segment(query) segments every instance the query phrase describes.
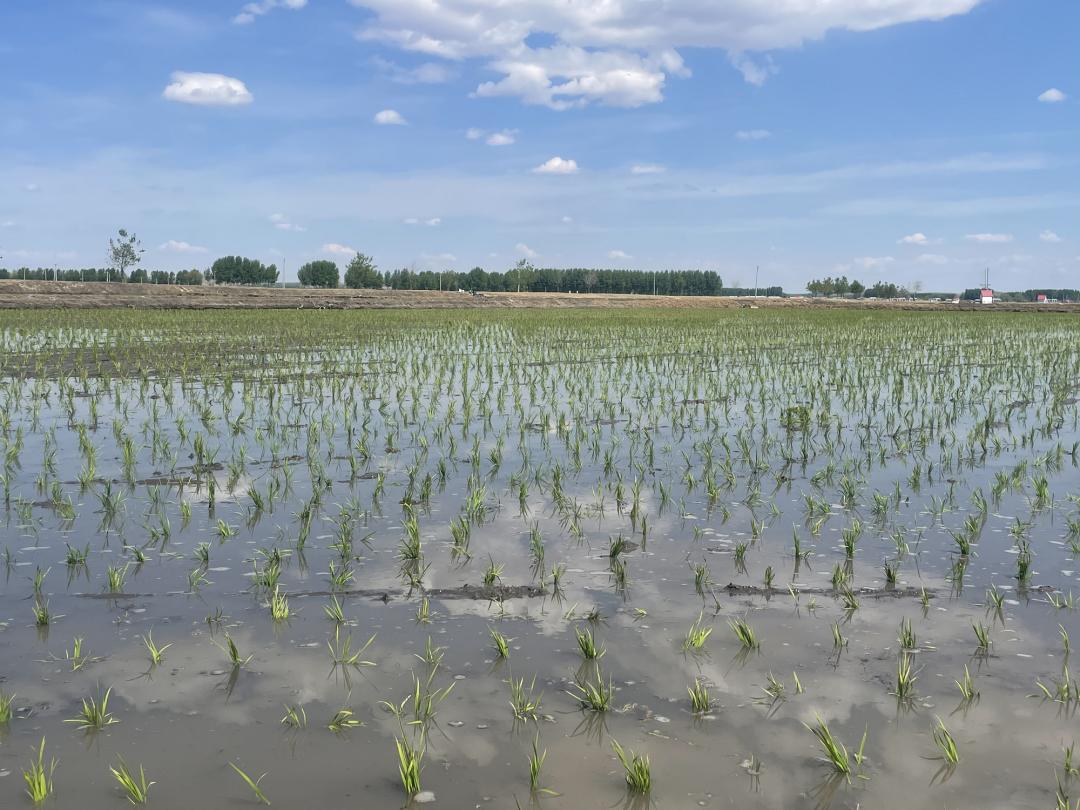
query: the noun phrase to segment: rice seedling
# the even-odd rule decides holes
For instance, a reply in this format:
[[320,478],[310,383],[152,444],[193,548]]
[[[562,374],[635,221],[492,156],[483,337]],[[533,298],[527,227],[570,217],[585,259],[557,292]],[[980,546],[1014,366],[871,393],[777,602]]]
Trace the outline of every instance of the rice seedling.
[[331,595],[330,601],[323,607],[324,613],[328,619],[338,624],[345,624],[346,618],[342,606],[336,595]]
[[650,762],[648,756],[639,755],[632,751],[626,752],[616,740],[611,741],[612,748],[625,773],[625,781],[628,788],[632,793],[643,795],[650,793],[652,787]]
[[431,613],[429,601],[427,597],[423,597],[417,609],[416,618],[417,622],[425,624],[430,623],[432,614]]
[[16,696],[14,693],[9,694],[0,689],[0,726],[5,726],[11,721],[13,714],[12,705]]
[[534,795],[539,794],[554,796],[558,795],[555,791],[540,785],[540,775],[547,756],[547,750],[545,749],[541,752],[539,749],[539,733],[537,732],[532,742],[531,751],[528,756],[529,773],[530,793]]
[[241,654],[234,640],[229,633],[226,632],[224,637],[225,645],[218,645],[226,654],[230,664],[235,670],[244,667],[253,659],[254,655],[250,655],[245,658]]
[[130,566],[126,564],[123,566],[109,566],[106,570],[106,588],[109,593],[122,593]]
[[440,666],[444,656],[446,648],[441,646],[434,646],[431,636],[428,636],[424,652],[422,655],[414,653],[414,656],[429,666],[433,668]]
[[703,622],[703,614],[699,614],[698,618],[691,626],[688,630],[684,639],[682,647],[683,651],[702,651],[712,631],[712,627],[704,627]]
[[743,618],[736,618],[729,621],[729,626],[744,650],[756,650],[760,649],[760,642],[751,626]]
[[579,649],[583,658],[587,660],[596,660],[602,657],[606,651],[602,645],[598,647],[591,629],[587,628],[583,631],[575,630]]
[[489,555],[489,565],[485,570],[483,575],[482,582],[485,587],[490,587],[501,581],[501,576],[503,569],[503,565],[496,565],[493,560]]
[[45,765],[45,740],[43,736],[41,742],[36,751],[36,759],[32,760],[28,768],[24,768],[22,772],[26,786],[26,792],[32,802],[36,805],[41,804],[54,793],[54,783],[53,779],[58,762],[55,758],[51,759],[49,765]]
[[268,774],[264,773],[256,779],[253,779],[235,763],[230,761],[229,765],[241,778],[250,789],[257,800],[261,803],[269,806],[271,803],[261,788],[261,782]]
[[834,622],[832,626],[832,632],[834,644],[834,649],[841,650],[846,646],[848,642],[846,638],[842,633],[838,622]]
[[97,731],[119,722],[112,715],[108,710],[108,704],[111,694],[111,687],[104,692],[99,700],[92,697],[83,699],[80,714],[75,718],[65,720],[64,722],[75,724],[80,730],[89,731]]
[[419,744],[412,743],[403,735],[395,738],[399,777],[404,791],[407,797],[413,797],[421,792],[421,784],[420,777],[423,758],[425,752],[422,733]]
[[489,628],[489,632],[496,655],[498,659],[506,659],[510,657],[509,644],[510,640],[493,628]]
[[372,667],[376,666],[375,662],[361,659],[361,657],[374,642],[377,634],[372,634],[366,642],[356,650],[352,649],[353,639],[351,633],[346,633],[343,637],[341,631],[343,625],[337,624],[335,628],[334,638],[333,642],[327,640],[327,645],[332,663],[336,666],[360,668],[358,667]]
[[932,728],[932,739],[940,754],[945,763],[949,765],[956,765],[959,761],[959,754],[957,746],[954,739],[941,719],[937,717]]
[[304,707],[299,705],[285,705],[285,713],[281,719],[281,724],[287,728],[296,730],[306,728],[307,724],[307,716]]
[[359,727],[363,725],[362,721],[354,717],[353,710],[346,708],[342,708],[337,710],[331,718],[327,726],[329,730],[335,733],[339,733]]
[[147,781],[143,767],[140,764],[137,777],[128,767],[121,756],[116,766],[110,766],[109,770],[122,788],[127,799],[132,805],[148,804],[149,790],[157,782]]
[[287,596],[280,592],[280,586],[274,588],[275,589],[269,603],[271,618],[276,622],[284,621],[288,619],[291,614]]
[[593,669],[593,679],[583,678],[576,680],[567,693],[579,703],[580,707],[598,713],[606,712],[611,706],[611,702],[614,696],[614,686],[611,676],[605,683],[598,665]]
[[[852,758],[847,749],[833,734],[827,723],[818,715],[814,726],[803,724],[815,736],[824,754],[823,761],[827,763],[836,774],[849,778],[852,773]],[[856,764],[861,764],[867,735],[865,731],[856,758]]]
[[709,712],[713,704],[713,699],[710,695],[707,686],[700,678],[696,678],[693,685],[687,688],[690,697],[691,705],[691,711],[695,714],[703,714]]
[[524,685],[524,677],[516,680],[511,676],[508,682],[510,687],[510,703],[515,719],[522,721],[536,721],[541,705],[541,696],[535,695],[535,676],[527,689]]
[[765,685],[761,687],[764,696],[756,701],[770,706],[786,699],[786,686],[774,676],[770,671],[767,675],[767,680]]
[[962,696],[964,703],[972,703],[978,698],[979,693],[975,686],[974,681],[967,666],[965,664],[963,679],[954,681]]
[[917,637],[914,630],[910,619],[904,617],[901,621],[898,638],[898,642],[903,649],[910,650],[914,650],[918,649]]
[[913,665],[912,657],[906,650],[901,652],[898,659],[895,683],[893,693],[898,702],[909,703],[913,700],[915,692],[915,683],[918,678]]
[[36,626],[40,628],[47,627],[51,624],[55,617],[50,613],[48,600],[44,600],[40,598],[35,598],[32,608]]
[[987,653],[991,647],[990,628],[984,625],[980,622],[972,623],[972,628],[976,637],[977,643],[977,650],[981,653]]

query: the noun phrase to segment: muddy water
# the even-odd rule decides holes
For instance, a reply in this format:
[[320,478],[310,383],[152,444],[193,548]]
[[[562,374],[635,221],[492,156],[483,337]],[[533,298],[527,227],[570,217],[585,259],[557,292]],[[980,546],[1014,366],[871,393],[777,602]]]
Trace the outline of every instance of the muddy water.
[[[1036,680],[1052,687],[1068,665],[1058,627],[1080,639],[1076,611],[1050,603],[1067,597],[1077,573],[1068,537],[1080,481],[1071,447],[1080,437],[1071,386],[1080,348],[1075,327],[1023,318],[935,320],[913,315],[846,318],[738,313],[685,319],[465,317],[429,324],[416,315],[331,314],[286,321],[292,340],[334,334],[334,349],[250,349],[279,339],[262,320],[225,323],[193,313],[135,337],[134,324],[90,321],[61,336],[45,321],[19,326],[39,357],[7,369],[8,500],[0,537],[9,554],[0,579],[0,690],[15,694],[13,719],[0,729],[0,807],[28,805],[20,775],[43,736],[57,767],[51,807],[121,807],[124,799],[108,768],[120,757],[146,770],[153,807],[255,807],[257,801],[228,763],[253,775],[276,807],[403,806],[393,739],[402,732],[383,702],[401,704],[417,679],[450,690],[426,727],[421,797],[440,807],[936,807],[1048,807],[1075,731],[1074,703],[1039,700]],[[589,627],[605,651],[598,664],[616,688],[609,712],[585,712],[567,691],[594,668],[582,660],[574,631]],[[806,726],[820,716],[853,753],[866,732],[865,759],[850,779],[833,776]],[[654,786],[647,799],[629,795],[610,741],[650,757]],[[334,666],[328,648],[337,626],[323,612],[334,590],[347,618],[336,639],[350,636],[371,666]],[[279,587],[289,600],[290,618],[274,622],[256,576],[273,548],[282,553]],[[423,553],[418,584],[402,576],[403,499],[413,500]],[[894,694],[902,619],[916,633],[914,696],[901,702]],[[114,724],[88,734],[67,721],[108,688]],[[535,721],[514,720],[509,679],[534,681],[542,703]],[[470,517],[469,557],[452,554],[451,524],[462,516],[472,491],[482,506]],[[332,585],[343,556],[338,548],[342,509],[352,514],[352,580]],[[533,587],[525,596],[474,598],[488,565],[500,565],[498,585]],[[930,735],[939,716],[957,741],[961,762],[946,769]],[[116,347],[107,371],[59,352],[100,342]],[[536,736],[548,755],[539,782],[553,793],[530,794],[527,759]],[[955,576],[956,540],[968,517],[978,524],[962,581]],[[784,427],[785,410],[797,402],[826,415],[825,426]],[[832,580],[836,564],[849,571],[859,608],[846,611]],[[727,623],[741,616],[752,625],[761,649],[744,652]],[[693,715],[686,690],[697,678],[708,685],[715,704]],[[1016,580],[1017,535],[1031,544],[1034,570],[1024,583]],[[143,351],[160,360],[150,377],[115,371]],[[684,651],[684,636],[695,619],[713,631],[702,651]],[[334,732],[326,725],[344,707],[363,725]],[[630,542],[617,577],[608,542],[620,535]],[[141,638],[152,631],[155,643],[172,645],[154,667]],[[980,694],[964,703],[956,685],[967,667]],[[285,705],[303,706],[306,728],[284,727]],[[863,527],[850,559],[842,535],[856,519]],[[248,662],[233,668],[222,648],[228,635]],[[95,473],[80,485],[88,441],[96,448]],[[123,587],[107,593],[108,567],[127,569]],[[991,647],[977,651],[973,623],[990,627]],[[89,549],[85,566],[65,564],[68,546]],[[445,650],[439,667],[421,660],[429,641]],[[219,356],[206,365],[206,332],[217,330]],[[490,630],[509,638],[509,658],[496,656]],[[34,601],[49,605],[51,624],[35,627]],[[995,475],[1017,473],[1014,484],[992,497]],[[252,502],[276,481],[281,487],[261,511]],[[828,515],[808,515],[806,494],[828,505]],[[534,526],[545,552],[538,568],[529,543]],[[763,692],[771,674],[785,685],[780,700]],[[987,604],[991,584],[1005,596],[1000,613]],[[215,459],[200,469],[194,435]],[[1046,476],[1052,500],[1039,501],[1035,480]],[[693,566],[705,562],[709,579],[696,590]],[[84,639],[79,668],[69,660],[73,639]],[[892,499],[883,515],[874,512],[873,493]],[[123,501],[105,509],[106,483]],[[810,556],[794,559],[793,531]],[[897,582],[886,582],[884,562],[897,565]],[[321,491],[306,530],[302,513]],[[989,420],[986,443],[971,436]],[[426,592],[431,616],[417,618]],[[35,571],[48,571],[35,596]]]

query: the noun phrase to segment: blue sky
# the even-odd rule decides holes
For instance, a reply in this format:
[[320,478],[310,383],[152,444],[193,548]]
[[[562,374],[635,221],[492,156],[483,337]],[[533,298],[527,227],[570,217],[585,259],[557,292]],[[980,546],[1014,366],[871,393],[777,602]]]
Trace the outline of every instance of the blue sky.
[[1080,286],[1080,52],[1080,4],[1072,0],[673,0],[289,0],[134,2],[123,0],[4,0],[0,22],[0,266],[101,266],[108,237],[123,226],[140,235],[149,269],[205,267],[218,255],[238,253],[283,265],[290,279],[303,261],[330,257],[344,267],[353,249],[373,255],[381,269],[505,269],[524,256],[538,265],[715,269],[731,284],[751,285],[758,264],[762,282],[800,290],[810,278],[843,273],[869,283],[882,278],[944,290],[974,286],[988,266],[995,287]]

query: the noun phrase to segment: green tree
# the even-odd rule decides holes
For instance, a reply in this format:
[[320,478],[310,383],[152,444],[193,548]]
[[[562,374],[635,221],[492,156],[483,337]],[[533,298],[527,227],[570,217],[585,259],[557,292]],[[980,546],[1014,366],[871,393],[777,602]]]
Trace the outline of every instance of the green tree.
[[369,288],[380,288],[384,285],[382,278],[372,258],[362,253],[357,253],[348,265],[344,278],[344,283],[346,287],[354,289]]
[[207,280],[219,284],[262,285],[274,284],[279,276],[275,265],[264,266],[260,261],[238,256],[226,256],[215,261],[206,275]]
[[120,279],[124,277],[128,268],[137,266],[141,261],[142,255],[145,251],[141,247],[141,243],[134,233],[128,233],[125,229],[120,228],[116,239],[109,238],[108,260],[110,269],[115,270]]
[[335,262],[327,260],[316,260],[303,265],[298,272],[298,279],[300,283],[306,286],[325,288],[336,288],[339,284],[339,270]]

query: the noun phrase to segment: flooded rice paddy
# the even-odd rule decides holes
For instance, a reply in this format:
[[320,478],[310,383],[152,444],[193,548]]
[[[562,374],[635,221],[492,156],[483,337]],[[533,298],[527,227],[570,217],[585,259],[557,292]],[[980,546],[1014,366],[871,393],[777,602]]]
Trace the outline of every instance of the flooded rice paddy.
[[143,797],[142,767],[151,807],[401,807],[412,802],[450,808],[1056,807],[1080,795],[1075,711],[1080,699],[1068,638],[1078,638],[1080,321],[1060,315],[738,312],[388,313],[5,312],[1,316],[0,442],[3,451],[0,558],[0,807],[31,806],[25,770],[50,808],[113,808]]

